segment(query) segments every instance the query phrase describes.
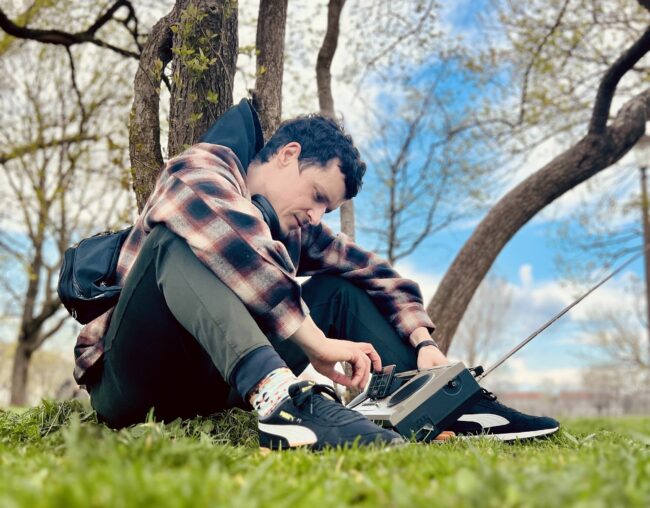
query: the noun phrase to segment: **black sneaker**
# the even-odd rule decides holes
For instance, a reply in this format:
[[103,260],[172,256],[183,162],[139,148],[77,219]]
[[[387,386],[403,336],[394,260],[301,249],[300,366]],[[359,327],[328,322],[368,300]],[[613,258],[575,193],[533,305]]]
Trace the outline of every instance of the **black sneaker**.
[[356,443],[360,445],[377,444],[400,444],[404,442],[400,435],[390,430],[381,428],[357,412],[343,406],[337,394],[331,387],[307,381],[292,384],[289,389],[290,398],[286,399],[272,414],[258,421],[260,447],[274,449],[285,449],[302,446],[317,450],[327,447],[336,447]]
[[497,402],[497,396],[482,388],[482,398],[455,422],[448,430],[455,432],[458,437],[472,437],[483,436],[504,441],[510,441],[518,439],[527,439],[547,436],[558,431],[560,425],[559,422],[549,417],[529,416]]

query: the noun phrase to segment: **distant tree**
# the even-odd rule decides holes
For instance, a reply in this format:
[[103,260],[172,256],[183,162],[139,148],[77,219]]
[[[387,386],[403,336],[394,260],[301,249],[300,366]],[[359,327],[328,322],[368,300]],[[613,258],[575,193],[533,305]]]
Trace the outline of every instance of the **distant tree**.
[[[646,335],[647,326],[642,299],[637,299],[631,308],[605,308],[596,310],[590,313],[582,323],[583,350],[579,353],[593,364],[606,365],[624,365],[631,370],[644,371],[650,376],[650,344]],[[641,282],[637,277],[630,281],[630,294],[637,294],[642,293]]]
[[[11,378],[11,405],[24,405],[27,399],[27,385],[30,360],[43,343],[62,329],[67,317],[56,294],[56,283],[63,252],[75,238],[92,233],[94,228],[119,223],[118,213],[127,205],[125,169],[126,131],[110,116],[128,105],[128,98],[114,93],[120,87],[117,79],[108,87],[104,73],[107,68],[89,67],[84,75],[71,76],[65,53],[52,48],[37,48],[30,46],[3,60],[0,124],[0,144],[8,150],[0,155],[0,193],[6,212],[0,219],[0,252],[4,254],[7,270],[3,270],[0,280],[6,300],[6,311],[17,323],[18,333]],[[26,58],[32,65],[19,73],[9,73],[9,67]],[[71,88],[77,92],[71,96]]]
[[461,322],[450,352],[453,356],[458,358],[469,366],[482,365],[487,368],[486,362],[494,359],[496,348],[504,342],[504,335],[513,318],[512,311],[513,295],[505,280],[499,278],[495,276],[489,276],[483,280]]
[[441,62],[428,72],[432,75],[425,83],[407,82],[403,86],[407,93],[396,101],[386,100],[387,115],[376,114],[372,125],[376,134],[364,149],[371,176],[368,183],[371,199],[367,212],[368,219],[361,228],[376,241],[376,250],[393,263],[412,254],[438,234],[461,220],[476,216],[488,197],[500,172],[494,161],[485,156],[486,146],[476,132],[461,127],[465,116],[461,98],[455,88],[447,86],[450,80],[465,79],[468,87],[472,77],[448,61]]

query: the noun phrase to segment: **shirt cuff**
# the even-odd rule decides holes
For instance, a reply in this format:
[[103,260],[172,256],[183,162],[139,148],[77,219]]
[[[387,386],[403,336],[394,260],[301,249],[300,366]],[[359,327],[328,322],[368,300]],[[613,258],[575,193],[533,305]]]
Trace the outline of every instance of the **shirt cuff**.
[[430,333],[435,330],[435,324],[432,322],[423,306],[418,304],[414,304],[402,309],[396,316],[392,324],[403,340],[408,340],[412,332],[419,327],[426,327]]

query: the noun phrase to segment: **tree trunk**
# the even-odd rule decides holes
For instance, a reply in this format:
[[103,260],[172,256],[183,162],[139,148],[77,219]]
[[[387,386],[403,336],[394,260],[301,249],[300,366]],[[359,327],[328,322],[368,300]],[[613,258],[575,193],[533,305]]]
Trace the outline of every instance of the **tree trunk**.
[[163,159],[160,142],[160,125],[159,112],[160,90],[164,69],[172,58],[172,36],[171,25],[177,17],[176,6],[169,14],[157,22],[152,29],[143,48],[141,59],[134,80],[134,101],[130,115],[129,132],[129,147],[134,191],[139,212],[141,211],[154,186],[163,164]]
[[163,164],[160,141],[159,95],[164,69],[171,60],[172,68],[168,155],[173,156],[195,142],[232,103],[232,88],[238,49],[237,22],[237,8],[228,0],[178,0],[171,12],[154,26],[143,49],[139,67],[134,82],[134,102],[131,114],[129,134],[129,146],[135,192],[139,211],[143,207],[154,186]]
[[27,388],[30,364],[33,353],[38,350],[45,341],[61,328],[64,321],[62,318],[57,325],[51,327],[49,331],[43,332],[44,324],[62,307],[59,298],[53,295],[44,303],[38,314],[34,315],[34,306],[29,304],[30,300],[25,304],[25,308],[29,308],[29,313],[22,317],[12,369],[10,404],[14,406],[24,406],[27,401]]
[[[346,0],[330,0],[328,7],[328,18],[326,34],[319,52],[316,65],[317,85],[320,113],[324,116],[335,118],[335,114],[333,96],[331,86],[331,65],[337,48],[341,13]],[[341,231],[347,235],[353,240],[355,239],[355,227],[354,206],[352,200],[344,202],[340,209],[340,217]]]
[[256,79],[255,88],[252,92],[253,104],[259,114],[261,126],[266,140],[277,130],[281,120],[282,92],[284,53],[284,43],[288,0],[260,0],[259,13],[257,25],[256,44],[257,53],[256,62]]
[[237,6],[228,0],[177,0],[179,15],[177,23],[173,27],[173,45],[171,101],[170,107],[169,156],[173,156],[195,143],[221,115],[232,105],[233,83],[238,52],[238,19]]
[[644,133],[646,122],[650,116],[650,88],[625,104],[614,120],[602,134],[588,134],[572,147],[557,157],[541,169],[526,179],[504,196],[489,212],[463,247],[447,272],[427,308],[427,312],[437,325],[435,336],[444,351],[448,350],[453,336],[474,293],[499,253],[517,231],[539,212],[558,197],[619,160],[637,141]]
[[340,208],[340,213],[341,231],[349,237],[353,242],[355,239],[355,215],[354,202],[351,200],[349,200],[344,202]]
[[331,87],[331,65],[337,48],[341,13],[346,0],[330,0],[328,6],[328,17],[326,33],[317,58],[316,70],[318,95],[320,111],[322,115],[334,118],[335,116],[333,97]]
[[10,401],[10,406],[25,406],[27,402],[27,393],[28,373],[31,357],[33,352],[24,341],[19,340],[15,351],[12,371],[12,375]]

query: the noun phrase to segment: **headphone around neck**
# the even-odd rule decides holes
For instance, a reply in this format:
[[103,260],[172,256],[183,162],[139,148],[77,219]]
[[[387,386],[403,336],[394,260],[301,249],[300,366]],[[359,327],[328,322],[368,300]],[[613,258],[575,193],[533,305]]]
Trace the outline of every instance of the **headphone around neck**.
[[261,212],[264,220],[270,228],[272,238],[275,240],[281,240],[282,236],[279,219],[269,200],[260,194],[256,194],[251,197],[252,202]]

